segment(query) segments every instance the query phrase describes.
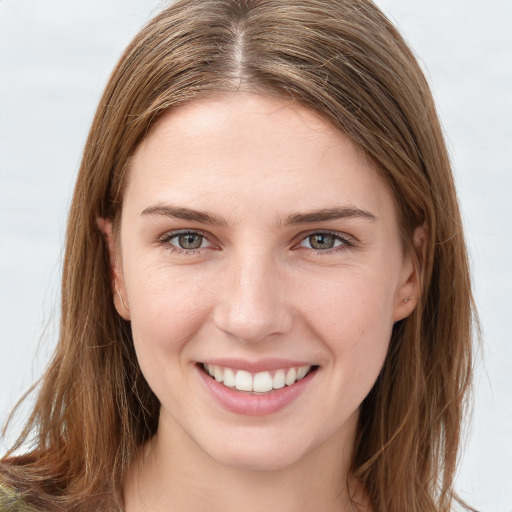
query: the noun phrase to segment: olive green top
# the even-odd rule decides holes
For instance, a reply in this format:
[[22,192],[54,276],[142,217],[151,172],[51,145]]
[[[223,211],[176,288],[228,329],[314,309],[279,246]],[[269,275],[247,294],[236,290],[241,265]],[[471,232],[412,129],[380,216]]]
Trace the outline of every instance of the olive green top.
[[13,489],[0,482],[0,512],[36,512],[35,509],[26,504],[20,495]]

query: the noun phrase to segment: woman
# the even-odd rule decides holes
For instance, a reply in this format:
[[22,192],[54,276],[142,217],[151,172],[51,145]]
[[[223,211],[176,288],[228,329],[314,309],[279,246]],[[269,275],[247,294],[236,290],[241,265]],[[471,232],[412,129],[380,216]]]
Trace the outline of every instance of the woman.
[[[103,95],[87,142],[70,213],[64,266],[60,340],[23,436],[1,464],[4,500],[37,510],[235,510],[368,510],[448,511],[454,498],[453,481],[465,395],[470,382],[472,301],[462,227],[446,149],[429,89],[417,62],[399,34],[371,2],[186,0],[166,8],[142,30],[124,53]],[[16,458],[13,451],[31,438],[35,449]]]

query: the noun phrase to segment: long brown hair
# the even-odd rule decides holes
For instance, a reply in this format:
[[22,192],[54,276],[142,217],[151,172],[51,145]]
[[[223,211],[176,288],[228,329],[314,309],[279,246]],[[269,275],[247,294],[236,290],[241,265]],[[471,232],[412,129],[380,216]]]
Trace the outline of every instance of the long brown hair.
[[[134,351],[129,324],[118,316],[113,305],[109,257],[96,222],[99,217],[118,220],[130,157],[163,112],[213,92],[245,90],[291,99],[314,110],[347,135],[374,161],[395,197],[405,249],[411,250],[414,227],[426,225],[429,241],[424,259],[416,262],[422,277],[422,293],[414,313],[394,326],[388,357],[376,384],[361,406],[351,475],[359,479],[375,511],[447,512],[453,499],[453,481],[466,396],[471,376],[471,335],[474,312],[462,225],[448,156],[430,90],[417,61],[399,33],[370,0],[181,0],[162,11],[142,29],[125,51],[104,92],[87,140],[69,215],[63,276],[60,338],[53,358],[43,377],[37,401],[21,437],[0,466],[4,479],[26,494],[28,501],[45,510],[85,511],[112,506],[126,469],[141,446],[156,433],[160,405],[142,376]],[[16,458],[12,454],[32,442],[28,455]]]

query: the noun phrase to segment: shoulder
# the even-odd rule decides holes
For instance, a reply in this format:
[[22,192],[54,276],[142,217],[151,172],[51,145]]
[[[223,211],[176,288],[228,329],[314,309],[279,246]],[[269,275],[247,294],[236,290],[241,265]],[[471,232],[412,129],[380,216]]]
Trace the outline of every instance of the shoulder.
[[38,512],[35,508],[27,503],[22,494],[18,489],[16,485],[12,483],[13,479],[8,477],[13,475],[13,469],[16,469],[12,465],[4,461],[0,461],[0,512]]
[[24,501],[21,495],[13,488],[4,483],[0,477],[0,512],[36,512],[35,509],[27,505]]

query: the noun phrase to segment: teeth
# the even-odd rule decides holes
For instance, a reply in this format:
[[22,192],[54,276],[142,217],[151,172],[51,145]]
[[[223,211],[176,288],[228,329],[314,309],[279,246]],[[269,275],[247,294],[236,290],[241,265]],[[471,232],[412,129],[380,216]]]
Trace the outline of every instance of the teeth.
[[273,380],[269,372],[261,372],[256,374],[255,374],[253,382],[253,391],[258,392],[267,392],[273,389]]
[[297,380],[301,380],[306,374],[308,370],[307,371],[307,367],[300,367],[297,371]]
[[223,382],[225,386],[231,387],[235,387],[236,383],[236,376],[233,370],[229,369],[231,368],[226,368],[224,371],[224,377]]
[[273,378],[273,388],[275,389],[279,389],[284,387],[285,385],[285,374],[284,370],[280,369],[275,374]]
[[224,378],[223,372],[221,368],[217,366],[215,366],[214,369],[214,377],[217,382],[223,382],[223,378]]
[[204,368],[207,373],[218,382],[223,383],[226,387],[235,388],[240,391],[263,393],[269,392],[275,389],[282,389],[285,385],[289,386],[304,378],[312,367],[310,366],[304,366],[296,368],[282,369],[278,369],[272,377],[271,372],[260,372],[253,374],[244,370],[236,370],[213,365],[203,364]]
[[235,381],[235,386],[237,390],[244,391],[252,391],[253,389],[252,375],[248,372],[243,370],[239,370],[236,374]]
[[297,370],[296,372],[295,368],[290,368],[287,373],[286,376],[285,380],[285,384],[288,386],[292,385],[296,380],[297,376]]

